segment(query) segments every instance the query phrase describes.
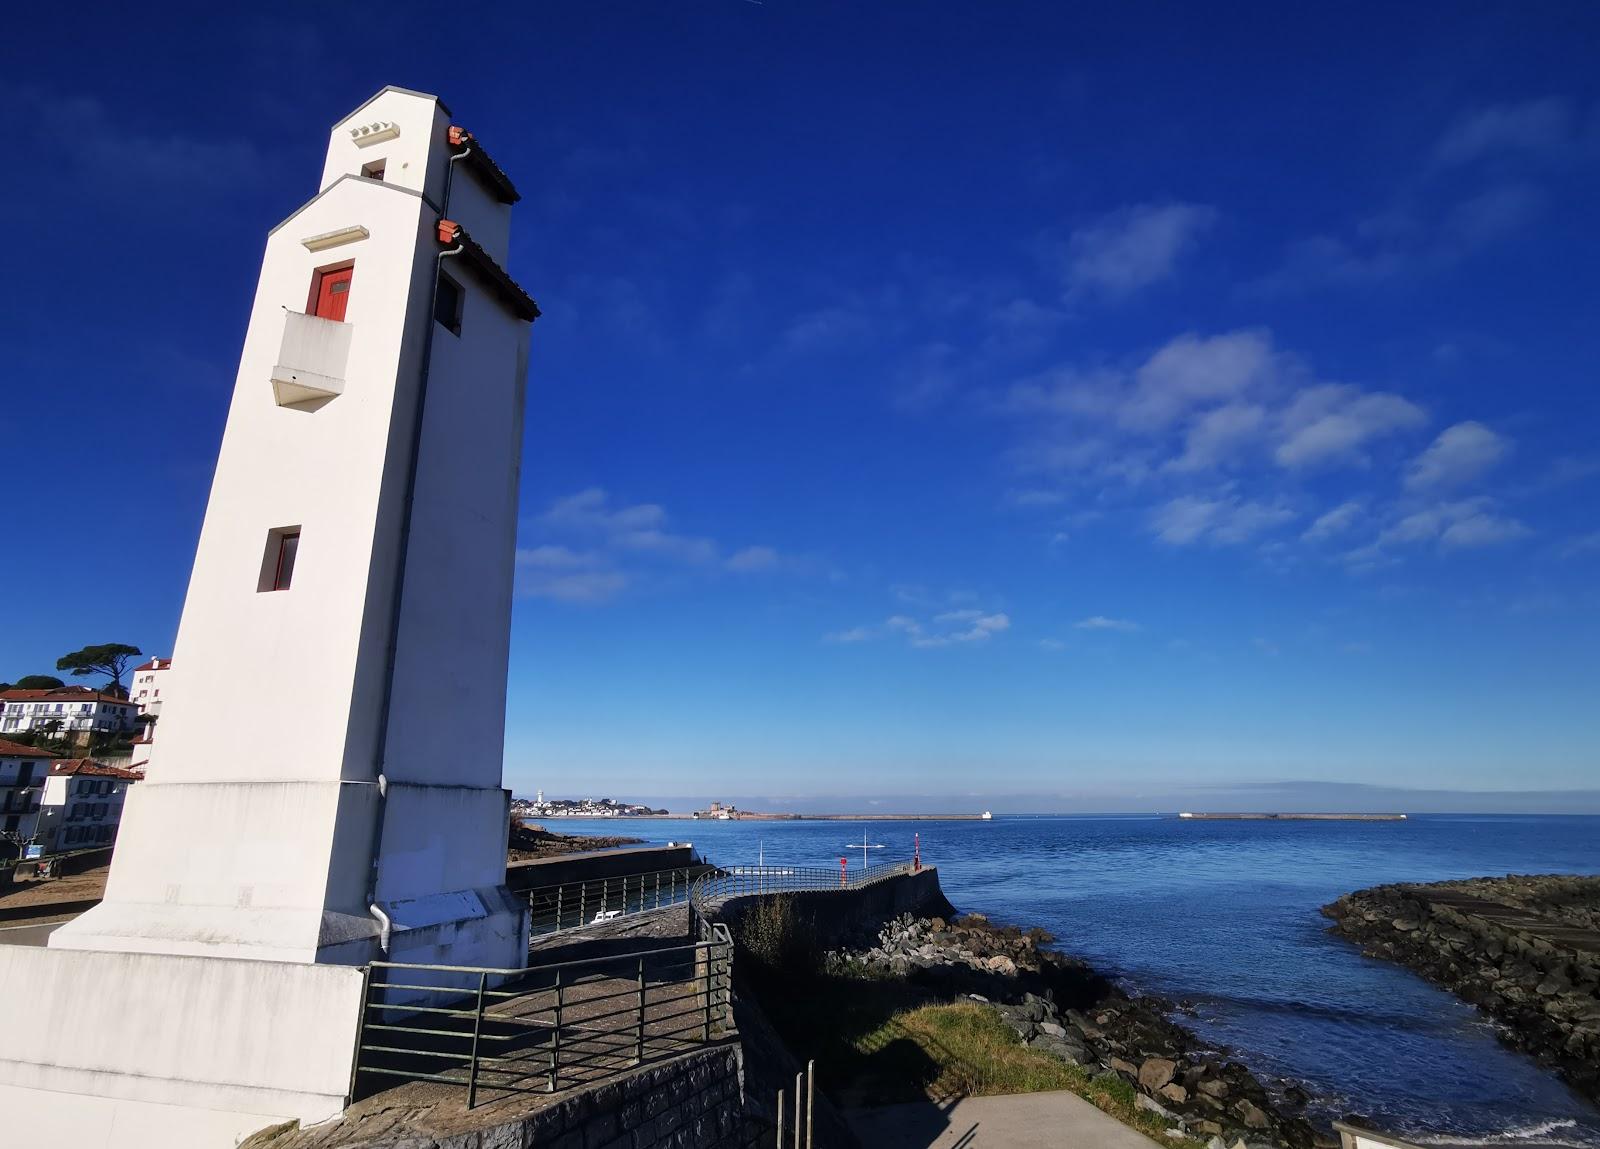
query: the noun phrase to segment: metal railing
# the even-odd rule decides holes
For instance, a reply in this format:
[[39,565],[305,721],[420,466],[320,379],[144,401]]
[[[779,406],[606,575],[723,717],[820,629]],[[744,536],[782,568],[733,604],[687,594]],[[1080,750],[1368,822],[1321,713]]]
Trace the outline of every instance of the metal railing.
[[690,898],[697,911],[703,913],[710,903],[733,896],[855,889],[894,877],[915,872],[921,867],[913,860],[855,869],[769,865],[720,869],[709,872],[694,882]]
[[480,1089],[503,1092],[547,1092],[604,1079],[647,1061],[672,1056],[732,1032],[732,940],[725,926],[712,925],[709,938],[615,955],[515,969],[372,962],[366,969],[350,1099],[355,1100],[365,1077],[464,1085],[469,1109],[475,1106]]
[[530,936],[540,936],[585,925],[591,925],[629,914],[687,902],[693,880],[715,867],[700,865],[532,888],[524,892],[530,908]]

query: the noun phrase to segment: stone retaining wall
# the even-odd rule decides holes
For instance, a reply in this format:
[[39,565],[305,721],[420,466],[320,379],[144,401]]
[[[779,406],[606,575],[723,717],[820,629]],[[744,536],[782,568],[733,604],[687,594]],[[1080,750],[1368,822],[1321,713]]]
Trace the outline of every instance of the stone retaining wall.
[[735,1149],[751,1141],[743,1101],[741,1056],[737,1045],[726,1044],[684,1055],[596,1087],[575,1091],[557,1102],[511,1116],[496,1115],[497,1105],[466,1111],[458,1103],[419,1105],[417,1095],[397,1090],[387,1103],[381,1094],[330,1122],[302,1130],[293,1124],[260,1131],[244,1141],[239,1149],[638,1149]]
[[1324,908],[1336,932],[1360,944],[1366,954],[1398,962],[1474,1004],[1503,1025],[1502,1037],[1554,1068],[1587,1096],[1600,1101],[1600,931],[1584,928],[1580,910],[1583,898],[1600,905],[1600,878],[1512,877],[1430,885],[1387,885],[1353,893]]
[[[867,885],[849,889],[797,892],[780,895],[790,900],[797,914],[811,923],[819,945],[830,946],[839,944],[864,930],[873,931],[889,920],[904,914],[954,914],[954,909],[941,891],[935,867],[926,867],[917,872],[898,875]],[[741,919],[766,897],[779,896],[749,894],[726,898],[715,910],[715,917],[728,924],[737,937]]]

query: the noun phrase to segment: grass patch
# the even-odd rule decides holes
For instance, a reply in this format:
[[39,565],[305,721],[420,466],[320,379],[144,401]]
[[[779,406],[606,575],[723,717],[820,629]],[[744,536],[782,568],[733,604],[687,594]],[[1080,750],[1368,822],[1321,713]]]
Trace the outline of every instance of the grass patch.
[[914,1083],[923,1094],[939,1099],[969,1095],[1004,1094],[1074,1088],[1075,1075],[1067,1064],[1025,1046],[994,1010],[976,1003],[928,1005],[894,1014],[853,1043],[864,1060],[912,1061],[920,1070]]
[[1117,1120],[1174,1149],[1204,1149],[1201,1140],[1165,1136],[1173,1123],[1137,1106],[1135,1087],[1114,1072],[1092,1073],[1024,1045],[993,1007],[970,1001],[942,1002],[902,980],[817,977],[799,986],[791,982],[760,995],[764,1008],[786,1042],[801,1059],[816,1058],[822,1089],[845,1106],[874,1106],[932,1098],[941,1100],[967,1095],[993,1095],[1054,1090],[1071,1090]]

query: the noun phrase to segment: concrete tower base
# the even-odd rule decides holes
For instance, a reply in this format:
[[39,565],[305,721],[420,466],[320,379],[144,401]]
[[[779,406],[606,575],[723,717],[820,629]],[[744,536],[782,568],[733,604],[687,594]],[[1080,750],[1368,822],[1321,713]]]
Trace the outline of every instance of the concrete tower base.
[[7,1144],[68,1145],[92,1149],[158,1145],[175,1149],[225,1149],[255,1130],[293,1117],[310,1124],[340,1112],[349,1087],[362,994],[362,971],[352,967],[192,957],[0,946],[0,984],[27,988],[6,1003],[8,1040],[0,1052],[0,1103]]

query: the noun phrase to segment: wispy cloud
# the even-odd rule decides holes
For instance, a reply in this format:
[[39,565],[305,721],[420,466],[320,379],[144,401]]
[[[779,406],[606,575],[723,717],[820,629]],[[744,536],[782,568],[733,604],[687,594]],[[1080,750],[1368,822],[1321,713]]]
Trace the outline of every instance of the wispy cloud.
[[517,551],[516,588],[519,595],[549,599],[566,603],[598,604],[610,601],[626,590],[630,581],[625,573],[611,567],[605,556],[580,552],[558,545],[542,545]]
[[1138,632],[1142,628],[1133,621],[1108,617],[1099,615],[1094,615],[1081,620],[1073,624],[1075,629],[1094,631],[1109,631],[1127,633]]
[[1423,544],[1437,544],[1441,550],[1467,549],[1501,544],[1531,535],[1531,529],[1519,520],[1500,512],[1494,499],[1485,496],[1441,502],[1403,513],[1381,530],[1373,543],[1350,553],[1349,558],[1359,563],[1378,558],[1385,549]]
[[1150,526],[1154,534],[1161,542],[1176,546],[1195,544],[1227,545],[1243,543],[1266,531],[1288,522],[1296,517],[1295,512],[1287,508],[1232,497],[1208,498],[1187,495],[1171,499],[1152,513]]
[[1302,389],[1279,415],[1281,438],[1273,454],[1278,463],[1287,468],[1302,468],[1337,465],[1367,465],[1366,448],[1372,441],[1424,425],[1427,416],[1419,406],[1395,394],[1367,391],[1346,384],[1323,384]]
[[729,551],[709,537],[672,530],[666,510],[657,503],[617,503],[604,488],[592,487],[555,499],[530,525],[549,539],[518,551],[518,593],[566,602],[603,603],[613,599],[664,569],[702,572],[701,577],[713,577],[718,571],[746,576],[779,571],[802,574],[823,569],[813,560],[789,556],[768,545],[750,545]]
[[1479,477],[1505,458],[1511,448],[1507,440],[1479,422],[1467,421],[1448,427],[1408,466],[1404,481],[1407,490],[1424,492],[1455,488]]
[[1123,296],[1172,277],[1182,257],[1194,248],[1201,236],[1215,224],[1218,214],[1213,207],[1188,203],[1138,204],[1117,210],[1073,232],[1069,240],[1066,273],[1069,292]]
[[904,614],[895,614],[878,624],[854,627],[825,635],[824,642],[848,644],[900,637],[912,648],[926,649],[986,643],[1011,627],[1011,619],[1006,613],[963,609],[942,612],[927,619]]
[[1354,501],[1346,501],[1318,517],[1302,535],[1302,539],[1308,542],[1320,542],[1348,532],[1363,515],[1364,509],[1361,503]]
[[1546,98],[1511,104],[1492,105],[1460,116],[1443,134],[1434,149],[1434,161],[1443,166],[1462,165],[1509,153],[1540,156],[1559,153],[1571,142],[1573,118],[1567,101],[1557,98]]

